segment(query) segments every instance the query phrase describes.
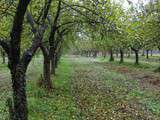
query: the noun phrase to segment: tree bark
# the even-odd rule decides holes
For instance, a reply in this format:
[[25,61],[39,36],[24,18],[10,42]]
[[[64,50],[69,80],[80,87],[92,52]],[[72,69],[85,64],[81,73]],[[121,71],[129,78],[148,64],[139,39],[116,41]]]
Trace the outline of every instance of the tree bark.
[[[13,97],[14,109],[14,120],[27,120],[28,118],[28,112],[27,105],[26,92],[25,87],[26,89],[26,83],[25,76],[26,70],[22,63],[20,61],[20,56],[21,46],[20,48],[21,42],[21,33],[22,33],[24,17],[28,6],[30,2],[30,0],[19,0],[18,6],[16,12],[13,23],[13,26],[10,35],[11,39],[10,41],[8,59],[9,57],[9,65],[8,65],[10,69],[11,73],[12,81]],[[6,49],[5,51],[7,51]]]
[[123,63],[124,61],[124,53],[122,49],[120,49],[120,63]]
[[149,50],[146,50],[146,58],[149,59]]
[[49,51],[51,63],[51,74],[54,74],[55,76],[55,60],[54,53],[56,48],[54,47],[56,47],[55,43],[56,45],[55,40],[55,34],[58,29],[57,26],[58,19],[60,15],[61,7],[61,2],[63,1],[60,0],[57,7],[57,10],[53,24],[51,28],[50,37],[49,35],[49,40],[50,50]]
[[110,57],[109,61],[111,62],[114,61],[113,50],[111,48],[110,53]]
[[55,66],[55,53],[54,53],[51,58],[51,74],[55,75],[56,74],[55,71],[56,67]]
[[42,86],[43,86],[47,89],[49,90],[53,88],[51,79],[50,66],[50,58],[48,49],[42,46],[41,45],[41,49],[43,54],[44,59],[43,64],[43,73]]
[[55,67],[57,68],[58,67],[58,63],[59,63],[62,53],[62,46],[60,44],[59,46],[56,53],[56,60]]
[[46,56],[44,56],[43,70],[43,75],[42,84],[45,88],[49,90],[52,89],[52,84],[50,74],[50,59]]
[[[37,33],[37,37],[35,34],[35,39],[32,44],[32,45],[29,49],[24,52],[22,58],[21,57],[21,33],[22,33],[24,17],[28,6],[30,2],[30,0],[19,0],[18,6],[16,12],[13,23],[12,32],[11,30],[10,36],[11,38],[9,43],[5,42],[4,40],[0,39],[0,44],[7,54],[8,56],[8,66],[10,70],[12,79],[13,99],[13,110],[11,110],[12,108],[10,107],[10,112],[14,112],[9,114],[12,116],[13,115],[13,120],[28,120],[28,114],[26,92],[25,87],[26,89],[26,83],[25,76],[28,65],[37,49],[42,38],[41,33],[44,33],[44,30],[41,31]],[[50,6],[51,0],[49,0],[50,2],[47,6],[45,12],[42,23],[44,23],[45,20],[47,16],[48,12]],[[43,26],[45,24],[42,24],[42,28]],[[11,118],[12,120],[12,117],[10,117]]]
[[59,67],[58,66],[58,60],[59,62],[58,53],[59,55],[58,51],[56,54],[55,52],[55,68]]
[[133,51],[135,52],[135,64],[138,65],[139,63],[139,55],[138,50]]
[[138,65],[139,63],[139,49],[136,49],[132,47],[130,48],[134,51],[135,55],[135,64]]
[[27,70],[25,70],[23,65],[19,64],[18,64],[15,69],[15,71],[11,73],[12,77],[12,82],[13,94],[14,110],[14,120],[28,120],[28,116],[27,101],[26,96],[27,98],[26,93],[26,86],[25,71]]

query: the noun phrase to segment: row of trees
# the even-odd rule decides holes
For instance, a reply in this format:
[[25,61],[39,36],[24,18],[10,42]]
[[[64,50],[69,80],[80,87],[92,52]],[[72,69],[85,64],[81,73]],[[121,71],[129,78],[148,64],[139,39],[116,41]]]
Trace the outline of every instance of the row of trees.
[[131,49],[136,53],[136,62],[138,65],[138,53],[141,48],[147,50],[160,48],[159,33],[159,10],[160,6],[158,1],[152,2],[145,6],[139,3],[139,9],[137,9],[131,4],[129,10],[125,10],[122,6],[109,0],[88,0],[84,1],[64,0],[38,0],[34,1],[28,0],[18,0],[20,1],[13,0],[9,1],[5,0],[0,0],[0,45],[2,49],[2,53],[8,57],[8,67],[11,73],[13,93],[13,99],[9,100],[13,103],[9,105],[10,111],[10,118],[14,120],[27,120],[28,118],[27,100],[26,89],[26,72],[29,64],[39,49],[41,50],[44,58],[43,76],[41,83],[42,86],[48,90],[51,90],[54,86],[51,79],[51,74],[55,75],[55,70],[58,65],[58,61],[64,48],[69,46],[76,47],[88,53],[93,52],[95,58],[98,51],[109,51],[111,54],[111,60],[113,60],[113,52],[116,50],[120,51],[121,55],[121,62],[123,62],[124,51]]
[[96,53],[101,50],[104,54],[107,50],[110,54],[110,61],[114,61],[113,54],[113,53],[119,51],[121,57],[120,62],[121,64],[123,61],[124,53],[130,53],[130,51],[133,51],[135,55],[135,64],[139,64],[139,55],[140,51],[146,51],[147,55],[147,59],[149,51],[156,50],[160,50],[160,40],[159,36],[160,30],[159,32],[160,22],[160,2],[158,1],[151,1],[147,3],[149,4],[143,4],[143,2],[139,2],[136,6],[131,2],[129,2],[129,7],[127,10],[123,8],[120,4],[114,3],[113,3],[111,8],[114,8],[108,20],[111,24],[109,26],[103,25],[99,28],[95,28],[95,31],[91,32],[90,33],[91,29],[88,33],[88,26],[85,31],[87,36],[85,40],[82,40],[76,43],[79,47],[80,45],[79,49],[89,54],[92,52]]
[[101,24],[101,20],[104,19],[102,16],[99,5],[106,4],[108,1],[93,1],[95,0],[80,1],[50,0],[38,0],[34,1],[28,0],[18,0],[20,1],[13,0],[11,1],[1,0],[0,5],[1,3],[0,13],[1,17],[0,22],[0,29],[1,27],[0,36],[0,45],[8,58],[8,67],[10,71],[12,80],[13,95],[13,99],[8,100],[13,104],[9,104],[10,115],[10,119],[17,120],[27,120],[28,118],[27,100],[26,89],[26,72],[29,64],[39,48],[41,50],[44,58],[43,77],[41,85],[48,90],[52,89],[53,85],[51,79],[51,74],[55,74],[55,70],[57,66],[58,61],[60,58],[62,52],[62,48],[68,43],[72,43],[70,39],[73,37],[72,33],[76,33],[81,26],[92,24],[96,25]]

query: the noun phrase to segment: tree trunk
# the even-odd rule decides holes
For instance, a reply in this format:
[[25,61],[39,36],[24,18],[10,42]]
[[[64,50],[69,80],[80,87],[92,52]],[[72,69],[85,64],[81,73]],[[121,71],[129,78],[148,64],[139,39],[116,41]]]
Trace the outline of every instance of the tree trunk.
[[120,63],[123,63],[124,61],[124,54],[122,49],[120,49]]
[[131,49],[128,49],[127,54],[126,52],[127,56],[126,57],[130,58],[130,57],[132,53],[131,54]]
[[98,53],[97,51],[93,51],[93,57],[96,58]]
[[[56,57],[55,66],[57,69],[58,65],[58,64],[60,60],[62,54],[63,48],[62,50],[62,46],[60,46],[57,48]],[[89,52],[90,54],[90,51]]]
[[2,52],[2,64],[5,64],[6,63],[5,56],[5,52]]
[[135,59],[135,64],[138,65],[139,63],[139,56],[138,52],[140,51],[136,50],[134,51],[135,53],[135,57],[136,61]]
[[15,16],[13,22],[13,26],[10,35],[10,39],[9,52],[8,57],[10,62],[8,66],[9,66],[11,72],[12,82],[13,95],[14,111],[14,120],[28,120],[28,111],[27,107],[26,90],[26,82],[25,77],[26,69],[24,64],[20,62],[22,61],[20,60],[21,48],[21,35],[23,28],[23,23],[25,14],[28,6],[30,2],[30,0],[19,0],[19,2],[16,11]]
[[56,74],[55,71],[55,52],[51,58],[51,74],[55,75]]
[[109,61],[112,62],[110,61],[114,61],[113,50],[111,48],[110,53],[110,57]]
[[146,50],[146,58],[149,59],[149,50]]
[[55,68],[59,67],[58,66],[58,53],[55,53]]
[[14,111],[14,120],[28,120],[28,111],[27,106],[26,91],[26,86],[25,71],[23,66],[18,64],[16,67],[15,69],[14,67],[14,72],[11,72],[12,76],[12,81],[13,95]]
[[49,90],[53,88],[51,78],[50,63],[50,58],[48,49],[42,46],[41,45],[41,49],[43,54],[44,59],[43,68],[43,73],[42,84],[41,82],[42,86],[43,86],[47,89]]
[[51,75],[50,72],[50,60],[48,55],[48,57],[44,56],[44,60],[43,71],[43,78],[44,76],[43,81],[43,86],[49,90],[53,88],[50,75]]

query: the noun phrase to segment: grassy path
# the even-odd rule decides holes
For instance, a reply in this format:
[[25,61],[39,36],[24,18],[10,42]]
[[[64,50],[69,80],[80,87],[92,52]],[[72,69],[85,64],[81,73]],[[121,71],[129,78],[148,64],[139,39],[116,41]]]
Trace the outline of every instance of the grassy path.
[[[113,71],[113,66],[105,66],[104,63],[99,62],[95,62],[95,60],[91,59],[89,60],[85,58],[74,58],[71,60],[75,62],[73,62],[74,73],[72,79],[72,83],[73,87],[72,91],[74,91],[74,95],[76,102],[77,105],[81,111],[80,114],[82,120],[159,120],[160,118],[159,113],[160,115],[160,103],[159,101],[160,95],[158,91],[147,90],[143,90],[140,88],[139,81],[137,81],[134,77],[121,73],[117,71]],[[119,66],[114,66],[115,70]]]
[[[31,64],[27,73],[27,94],[29,114],[29,120],[160,120],[160,101],[159,86],[155,89],[146,89],[152,86],[143,86],[147,84],[141,84],[141,78],[144,77],[150,73],[150,69],[132,66],[125,64],[120,65],[116,63],[109,63],[100,61],[96,59],[79,57],[71,56],[63,57],[56,72],[56,76],[52,77],[54,85],[53,91],[49,92],[45,91],[43,88],[39,88],[37,85],[40,76],[42,72],[42,59],[38,58],[34,59]],[[8,116],[8,111],[6,105],[6,99],[11,96],[11,91],[8,86],[10,86],[10,80],[8,71],[6,66],[2,65],[0,71],[0,120],[6,120]],[[154,80],[158,74],[154,74],[151,72],[153,76]],[[145,79],[149,80],[150,76]]]

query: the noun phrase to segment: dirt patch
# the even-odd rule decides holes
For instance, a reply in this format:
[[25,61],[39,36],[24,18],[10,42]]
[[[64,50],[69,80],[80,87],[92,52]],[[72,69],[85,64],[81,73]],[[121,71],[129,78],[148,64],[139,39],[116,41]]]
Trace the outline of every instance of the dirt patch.
[[151,71],[147,71],[143,69],[138,68],[136,69],[130,69],[129,67],[125,66],[119,66],[112,64],[108,64],[106,65],[102,65],[105,67],[110,70],[129,76],[130,79],[139,81],[140,85],[141,88],[145,89],[160,90],[160,74],[158,73],[153,72]]
[[132,72],[126,67],[120,67],[116,69],[118,70],[117,71],[121,73],[125,73]]
[[151,84],[156,85],[160,87],[160,79],[157,79],[153,81],[150,81]]
[[150,74],[152,75],[145,75],[141,77],[141,85],[145,86],[143,85],[148,84],[149,87],[150,85],[150,88],[154,89],[152,88],[157,89],[159,89],[160,91],[160,76],[154,75]]

